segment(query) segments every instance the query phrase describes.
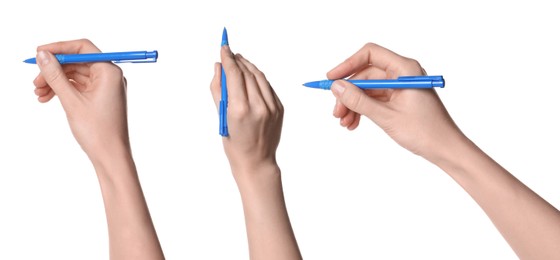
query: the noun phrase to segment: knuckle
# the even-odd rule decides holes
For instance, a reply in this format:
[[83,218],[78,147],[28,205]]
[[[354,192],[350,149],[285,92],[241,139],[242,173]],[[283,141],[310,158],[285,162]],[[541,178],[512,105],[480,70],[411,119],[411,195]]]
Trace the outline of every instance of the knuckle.
[[124,74],[122,68],[116,65],[112,64],[110,64],[111,66],[111,72],[112,72],[114,76],[116,76],[120,78],[124,77]]
[[53,70],[48,76],[47,82],[55,83],[60,81],[63,80],[63,74],[61,70]]
[[350,57],[348,58],[343,62],[345,63],[349,66],[348,67],[352,68],[356,66],[355,62],[353,58],[354,57]]
[[266,120],[269,118],[270,118],[271,112],[268,108],[264,102],[258,102],[260,103],[256,105],[251,109],[252,111],[252,115],[256,118],[263,120],[263,119]]
[[415,75],[419,75],[423,73],[423,70],[421,65],[417,60],[409,58],[405,58],[405,63],[404,61],[405,66],[404,67],[406,71],[406,73]]
[[419,62],[417,60],[409,58],[409,60],[408,58],[410,66],[412,66],[420,68],[421,66]]
[[373,42],[369,42],[365,44],[363,48],[365,49],[369,49],[378,47],[378,44],[372,43]]
[[101,65],[97,68],[101,71],[102,74],[106,74],[110,76],[111,77],[117,78],[121,78],[125,76],[124,75],[122,68],[114,64],[100,63],[98,64]]
[[345,95],[343,97],[345,105],[350,109],[354,111],[363,103],[363,96],[361,95],[346,95],[346,92]]
[[262,71],[258,70],[253,70],[252,72],[255,78],[258,78],[263,79],[268,82],[265,75]]
[[83,45],[88,44],[93,44],[92,41],[87,38],[82,38],[77,41],[81,44],[85,44]]
[[277,111],[281,117],[282,115],[283,117],[285,109],[284,108],[283,104],[279,102],[277,109]]
[[275,106],[271,107],[267,109],[268,111],[268,116],[273,118],[277,118],[280,113],[279,109]]
[[273,113],[274,114],[272,114],[275,120],[282,120],[284,115],[284,113],[283,108],[279,107],[281,108],[277,108]]
[[236,103],[232,104],[228,108],[228,113],[232,112],[231,113],[232,118],[237,119],[241,119],[245,118],[249,115],[250,111],[250,110],[247,104],[234,104]]

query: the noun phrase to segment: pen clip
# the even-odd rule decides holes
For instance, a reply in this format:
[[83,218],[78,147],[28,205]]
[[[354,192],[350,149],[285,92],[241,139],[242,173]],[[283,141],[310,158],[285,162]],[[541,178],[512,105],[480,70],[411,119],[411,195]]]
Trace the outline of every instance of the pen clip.
[[420,81],[430,82],[433,88],[434,87],[439,87],[443,88],[445,85],[445,81],[441,75],[436,75],[438,76],[399,76],[397,80],[402,82],[402,81],[406,82],[411,81],[422,82]]
[[[114,61],[116,63],[152,63],[157,61],[158,56],[158,52],[154,50],[155,51],[147,52],[130,52],[131,55],[132,53],[134,58],[118,60]],[[141,58],[144,57],[146,58]]]
[[155,57],[151,58],[148,58],[140,60],[134,60],[136,59],[128,60],[122,60],[114,61],[114,63],[152,63],[157,61],[157,58]]
[[396,80],[407,81],[419,81],[423,80],[430,81],[441,81],[443,80],[443,76],[401,76]]

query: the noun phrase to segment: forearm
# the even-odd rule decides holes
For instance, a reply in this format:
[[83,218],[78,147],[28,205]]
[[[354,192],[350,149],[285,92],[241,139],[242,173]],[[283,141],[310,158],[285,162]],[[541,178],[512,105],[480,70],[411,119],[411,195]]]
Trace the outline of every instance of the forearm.
[[255,169],[233,170],[242,198],[244,211],[249,244],[250,258],[254,260],[267,259],[265,260],[282,259],[302,259],[290,222],[285,203],[282,188],[280,169],[275,164]]
[[163,253],[156,234],[140,184],[134,163],[132,157],[127,150],[116,152],[111,156],[111,160],[103,160],[103,164],[99,162],[94,165],[96,169],[102,192],[105,208],[109,232],[110,250],[110,259],[164,259]]
[[560,259],[560,212],[508,172],[465,137],[455,146],[448,153],[447,159],[435,163],[463,187],[485,212],[516,253],[522,259]]

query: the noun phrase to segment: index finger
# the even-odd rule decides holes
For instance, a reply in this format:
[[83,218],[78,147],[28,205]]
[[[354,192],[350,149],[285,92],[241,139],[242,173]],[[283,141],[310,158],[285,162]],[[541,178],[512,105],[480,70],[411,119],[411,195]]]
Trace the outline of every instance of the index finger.
[[339,79],[347,77],[355,73],[368,66],[373,66],[384,71],[392,70],[392,66],[399,63],[404,57],[397,54],[383,47],[373,43],[368,43],[360,49],[360,50],[340,64],[327,73],[327,79]]
[[40,51],[44,50],[55,54],[64,53],[68,54],[87,53],[96,53],[101,51],[91,42],[87,39],[79,39],[81,40],[63,41],[57,42],[44,45],[38,47],[36,51]]
[[237,64],[235,58],[228,45],[224,45],[221,49],[221,56],[222,66],[225,73],[227,85],[227,90],[229,101],[235,103],[235,102],[246,103],[248,99],[245,84],[243,73]]

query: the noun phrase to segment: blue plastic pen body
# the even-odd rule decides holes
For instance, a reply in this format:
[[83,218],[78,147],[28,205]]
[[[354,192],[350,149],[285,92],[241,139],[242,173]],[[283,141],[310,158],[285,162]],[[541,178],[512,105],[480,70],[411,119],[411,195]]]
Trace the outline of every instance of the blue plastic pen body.
[[[229,134],[228,130],[227,117],[228,95],[227,92],[227,81],[225,72],[222,65],[221,70],[221,98],[219,108],[219,134],[224,137],[227,137]],[[229,45],[228,40],[227,31],[224,27],[222,38],[221,46]]]
[[[393,89],[416,88],[430,88],[439,87],[444,88],[445,82],[442,76],[404,76],[397,79],[384,79],[362,80],[347,80],[351,83],[362,89],[385,89],[389,88]],[[321,80],[321,81],[317,81],[305,83],[304,86],[321,89],[329,90],[334,80]]]
[[[69,54],[56,54],[55,56],[60,64],[79,63],[102,62],[106,62],[110,61],[119,63],[126,62],[138,63],[147,62],[157,62],[158,52],[156,51],[133,51],[131,52],[122,52],[100,53]],[[36,64],[36,58],[31,58],[23,61],[27,63]]]

